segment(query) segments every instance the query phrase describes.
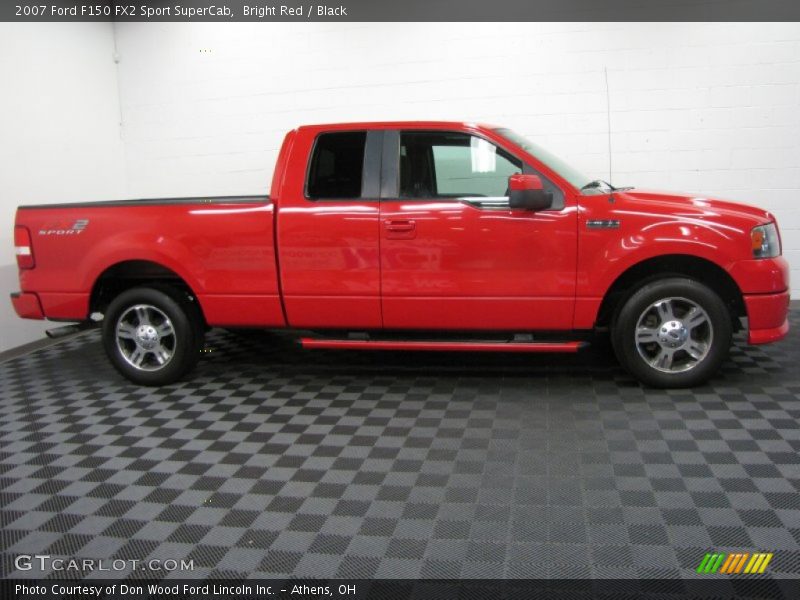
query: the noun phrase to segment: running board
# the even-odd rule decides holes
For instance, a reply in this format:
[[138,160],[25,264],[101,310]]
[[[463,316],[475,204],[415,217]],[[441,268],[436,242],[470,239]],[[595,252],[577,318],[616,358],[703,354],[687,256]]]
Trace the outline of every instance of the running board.
[[306,349],[374,350],[443,351],[447,352],[460,351],[541,353],[575,353],[583,347],[588,346],[588,342],[581,341],[555,342],[467,341],[426,341],[327,339],[321,339],[304,337],[300,339],[301,346]]

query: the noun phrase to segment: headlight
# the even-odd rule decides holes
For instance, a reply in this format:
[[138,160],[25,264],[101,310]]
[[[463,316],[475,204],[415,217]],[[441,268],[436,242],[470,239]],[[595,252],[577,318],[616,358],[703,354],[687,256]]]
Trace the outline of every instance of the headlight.
[[781,253],[780,241],[777,228],[775,223],[769,223],[769,224],[758,226],[752,229],[751,233],[751,237],[753,257],[758,259],[763,258],[773,258],[779,256]]

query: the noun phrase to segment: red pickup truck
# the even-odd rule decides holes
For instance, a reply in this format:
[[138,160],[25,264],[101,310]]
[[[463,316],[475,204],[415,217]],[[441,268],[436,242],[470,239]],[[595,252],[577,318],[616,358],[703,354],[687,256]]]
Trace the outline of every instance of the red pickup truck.
[[304,126],[287,133],[277,160],[269,196],[133,200],[19,207],[16,217],[15,240],[21,291],[11,296],[19,317],[81,322],[102,314],[103,342],[111,362],[125,376],[138,384],[159,385],[177,380],[198,362],[207,328],[292,328],[305,348],[533,352],[577,352],[598,330],[608,330],[618,359],[638,380],[657,387],[693,386],[707,380],[725,359],[734,331],[746,323],[751,345],[781,340],[788,332],[788,270],[774,217],[762,209],[708,198],[616,187],[586,177],[536,144],[505,128],[454,122],[386,122]]

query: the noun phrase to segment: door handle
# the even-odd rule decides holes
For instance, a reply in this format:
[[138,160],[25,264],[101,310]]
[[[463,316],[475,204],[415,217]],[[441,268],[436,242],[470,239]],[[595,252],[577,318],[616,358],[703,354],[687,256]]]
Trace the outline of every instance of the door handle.
[[415,222],[412,220],[386,220],[385,225],[387,230],[390,231],[402,232],[411,231],[415,229]]
[[413,239],[416,235],[416,223],[412,220],[394,220],[390,219],[383,222],[387,233],[387,238],[392,239]]

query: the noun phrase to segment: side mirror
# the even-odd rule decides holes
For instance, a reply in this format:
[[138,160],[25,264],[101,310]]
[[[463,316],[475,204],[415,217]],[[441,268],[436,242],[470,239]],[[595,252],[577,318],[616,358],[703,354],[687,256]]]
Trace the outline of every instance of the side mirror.
[[543,185],[541,180],[537,175],[525,174],[514,174],[509,177],[508,185],[509,191],[509,207],[512,209],[519,209],[535,211],[549,209],[552,205],[553,197],[552,193],[543,189]]

